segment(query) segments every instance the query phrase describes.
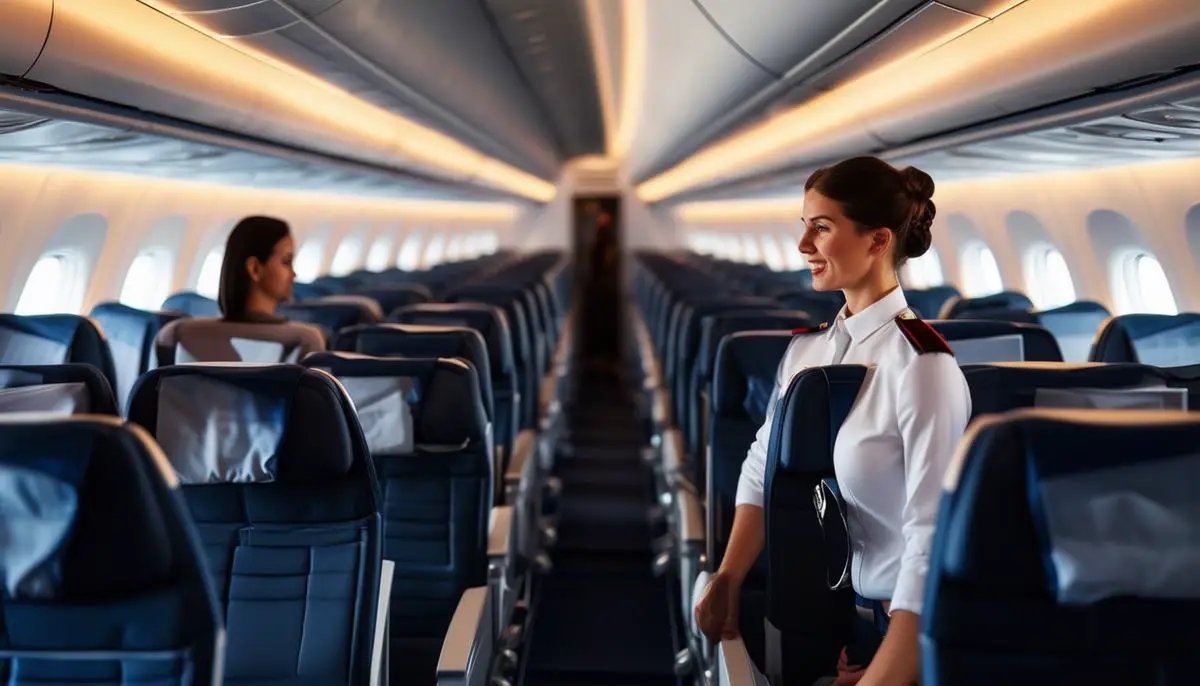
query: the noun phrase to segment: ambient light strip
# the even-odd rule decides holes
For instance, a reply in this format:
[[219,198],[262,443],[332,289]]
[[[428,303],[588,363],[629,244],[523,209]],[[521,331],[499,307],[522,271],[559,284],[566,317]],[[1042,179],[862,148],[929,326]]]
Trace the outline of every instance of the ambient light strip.
[[[328,82],[236,40],[219,37],[200,23],[187,19],[179,8],[161,0],[91,0],[58,3],[55,8],[54,26],[66,26],[60,38],[52,28],[49,46],[56,41],[77,41],[79,49],[57,47],[58,52],[69,51],[91,60],[104,48],[105,66],[127,78],[136,73],[142,86],[163,92],[162,101],[171,102],[173,90],[194,83],[220,97],[214,104],[231,109],[225,121],[210,124],[238,132],[240,123],[271,117],[270,124],[284,141],[333,141],[335,147],[360,157],[369,155],[373,163],[391,167],[407,159],[436,172],[454,174],[458,182],[476,181],[540,202],[548,202],[556,193],[555,185],[481,153],[455,139],[368,102]],[[30,76],[39,73],[36,64]]]
[[875,124],[919,112],[931,116],[964,91],[986,88],[996,94],[1021,84],[1051,68],[1041,63],[1044,55],[1074,50],[1063,41],[1090,41],[1094,46],[1119,41],[1122,27],[1145,27],[1148,4],[1143,0],[1027,0],[993,19],[948,35],[935,47],[924,46],[915,53],[884,65],[704,149],[665,172],[640,184],[635,191],[640,199],[651,204],[701,186],[784,162],[805,149],[836,149],[840,141],[862,136]]

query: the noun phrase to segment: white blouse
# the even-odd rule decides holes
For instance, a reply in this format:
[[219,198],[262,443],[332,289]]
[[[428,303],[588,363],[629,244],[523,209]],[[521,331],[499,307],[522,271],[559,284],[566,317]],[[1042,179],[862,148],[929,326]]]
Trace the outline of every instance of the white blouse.
[[[793,376],[807,368],[841,363],[872,366],[835,442],[834,461],[839,487],[845,500],[852,551],[852,585],[859,594],[872,600],[891,600],[891,608],[920,613],[943,478],[972,412],[968,385],[952,354],[940,352],[921,353],[896,321],[902,316],[913,318],[899,286],[877,302],[848,318],[844,306],[831,326],[817,332],[795,336],[777,371],[778,399]],[[764,479],[771,420],[769,413],[744,461],[736,498],[736,503],[763,506]]]

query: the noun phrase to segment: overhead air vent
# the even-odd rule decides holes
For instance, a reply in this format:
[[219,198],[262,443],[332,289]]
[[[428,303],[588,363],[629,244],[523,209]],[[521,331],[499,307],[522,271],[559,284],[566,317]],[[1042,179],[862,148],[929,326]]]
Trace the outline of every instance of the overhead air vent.
[[1178,129],[1200,130],[1200,99],[1191,101],[1191,104],[1179,103],[1168,104],[1127,113],[1126,118],[1139,122]]

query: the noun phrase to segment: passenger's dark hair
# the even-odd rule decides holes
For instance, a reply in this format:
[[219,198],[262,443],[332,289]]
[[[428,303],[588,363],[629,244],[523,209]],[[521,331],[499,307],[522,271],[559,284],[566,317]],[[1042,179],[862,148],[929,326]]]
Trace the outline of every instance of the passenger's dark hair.
[[838,203],[844,214],[864,231],[885,227],[891,229],[895,238],[894,265],[899,268],[907,259],[922,256],[929,248],[932,241],[931,227],[937,211],[932,199],[936,185],[930,176],[916,167],[909,167],[899,170],[879,158],[864,156],[849,159],[813,172],[805,183],[805,191],[814,189],[822,195]]
[[251,216],[240,220],[230,233],[226,243],[219,285],[218,304],[225,318],[234,321],[245,319],[246,305],[251,286],[251,279],[245,262],[252,256],[264,263],[269,259],[278,243],[290,233],[288,223],[276,218],[263,216]]

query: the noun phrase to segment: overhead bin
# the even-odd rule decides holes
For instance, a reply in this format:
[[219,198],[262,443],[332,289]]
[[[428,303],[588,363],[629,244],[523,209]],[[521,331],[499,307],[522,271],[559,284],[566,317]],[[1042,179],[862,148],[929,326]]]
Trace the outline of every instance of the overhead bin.
[[[127,0],[46,1],[19,0],[14,8],[6,5],[0,28],[0,62],[2,70],[67,91],[233,132],[265,141],[459,184],[477,184],[541,202],[554,196],[553,184],[486,156],[445,135],[379,107],[267,55],[221,41],[144,4]],[[20,66],[17,45],[28,43],[30,30],[50,9],[54,17],[39,57],[23,73],[9,66]]]

